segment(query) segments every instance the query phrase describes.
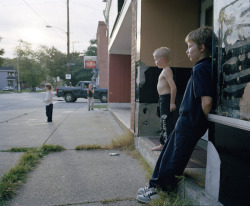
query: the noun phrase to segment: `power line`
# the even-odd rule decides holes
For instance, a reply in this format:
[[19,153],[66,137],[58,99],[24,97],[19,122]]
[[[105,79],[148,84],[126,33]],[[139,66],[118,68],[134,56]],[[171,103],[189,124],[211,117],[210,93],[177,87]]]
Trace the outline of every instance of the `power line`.
[[[35,14],[36,15],[41,19],[39,20],[43,20],[42,21],[45,25],[49,25],[46,20],[43,19],[38,13],[39,12],[35,12],[37,11],[31,7],[25,0],[22,0]],[[66,39],[62,38],[61,34],[59,34],[52,26],[52,30],[60,36],[60,39],[61,37],[64,41]]]
[[36,14],[43,22],[43,24],[44,22],[46,26],[48,23],[35,11],[25,0],[21,0]]

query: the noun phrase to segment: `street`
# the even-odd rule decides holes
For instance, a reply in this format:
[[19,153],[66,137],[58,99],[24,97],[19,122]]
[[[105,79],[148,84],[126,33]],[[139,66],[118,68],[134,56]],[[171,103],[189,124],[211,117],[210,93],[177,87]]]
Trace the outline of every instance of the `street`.
[[[145,173],[137,160],[133,158],[124,152],[115,150],[102,150],[76,151],[75,147],[82,144],[86,145],[93,144],[105,145],[110,143],[114,139],[124,134],[123,130],[119,126],[110,113],[106,109],[94,109],[94,111],[87,111],[87,103],[85,99],[81,99],[74,103],[67,103],[61,99],[54,97],[53,123],[46,123],[45,107],[42,101],[46,93],[10,93],[8,94],[0,94],[0,150],[6,150],[15,147],[40,147],[44,144],[61,145],[67,149],[63,152],[51,154],[44,157],[41,162],[33,171],[28,174],[27,182],[18,189],[17,195],[7,204],[17,206],[72,205],[79,205],[96,206],[103,205],[103,201],[109,201],[108,205],[113,206],[117,205],[132,206],[140,205],[135,199],[138,188],[146,185]],[[0,177],[10,169],[19,159],[22,153],[4,152],[0,152]],[[114,152],[119,154],[119,156],[110,156],[109,154]]]
[[[45,93],[43,92],[41,92],[36,93],[12,93],[0,94],[0,111],[1,115],[0,118],[0,122],[7,121],[11,119],[16,118],[21,115],[42,109],[43,109],[45,113],[45,107],[43,101],[45,97]],[[62,99],[64,98],[59,98],[54,95],[54,104],[55,109],[78,109],[85,106],[86,106],[87,99],[78,99],[76,103],[67,103]]]

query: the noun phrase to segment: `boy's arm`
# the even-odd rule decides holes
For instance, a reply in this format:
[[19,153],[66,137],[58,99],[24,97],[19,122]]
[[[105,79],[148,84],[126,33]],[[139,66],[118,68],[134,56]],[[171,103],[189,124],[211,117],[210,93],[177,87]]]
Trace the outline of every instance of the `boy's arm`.
[[175,101],[176,97],[177,89],[176,85],[173,79],[173,75],[172,70],[167,70],[167,73],[164,75],[170,87],[171,91],[170,107],[170,110],[171,112],[175,110],[176,108]]
[[202,96],[201,99],[201,103],[202,109],[206,117],[208,117],[208,115],[212,108],[212,97],[208,96]]
[[49,97],[49,95],[47,91],[46,94],[45,98],[43,102],[48,103]]

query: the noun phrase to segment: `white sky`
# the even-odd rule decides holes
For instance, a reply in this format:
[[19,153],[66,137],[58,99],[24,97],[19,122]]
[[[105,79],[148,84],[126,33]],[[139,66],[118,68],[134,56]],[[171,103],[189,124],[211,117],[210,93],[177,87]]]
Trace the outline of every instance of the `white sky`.
[[[14,58],[14,49],[18,44],[18,40],[21,39],[32,44],[34,50],[40,45],[45,45],[49,47],[55,47],[64,53],[67,51],[67,37],[66,33],[67,29],[67,0],[0,0],[0,36],[2,39],[0,43],[0,47],[5,50],[4,58]],[[83,52],[89,45],[89,40],[96,38],[96,36],[98,21],[104,21],[103,11],[105,8],[105,4],[100,0],[69,0],[70,32],[70,51]],[[46,25],[50,25],[54,28],[46,28]]]

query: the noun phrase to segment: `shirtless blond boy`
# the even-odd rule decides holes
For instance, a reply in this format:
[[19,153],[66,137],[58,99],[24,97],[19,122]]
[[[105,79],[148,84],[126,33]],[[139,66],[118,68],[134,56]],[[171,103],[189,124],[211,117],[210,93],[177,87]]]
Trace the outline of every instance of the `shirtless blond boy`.
[[176,107],[175,102],[177,89],[175,83],[173,79],[173,73],[171,69],[169,64],[171,59],[171,52],[169,48],[165,47],[161,47],[161,48],[156,49],[153,54],[155,62],[155,63],[158,67],[163,69],[158,79],[157,89],[159,94],[160,111],[161,123],[160,145],[157,146],[151,149],[154,151],[158,151],[162,150],[164,144],[174,127],[173,113],[176,109]]

